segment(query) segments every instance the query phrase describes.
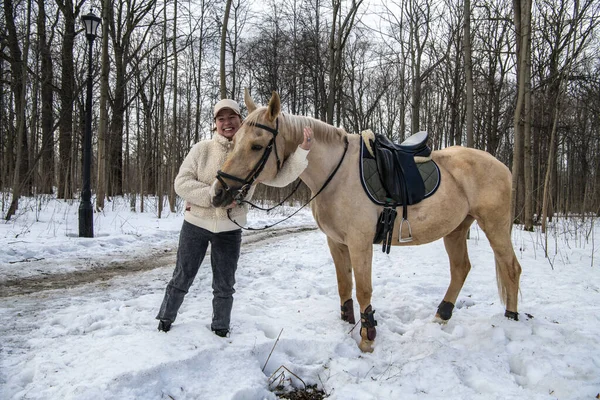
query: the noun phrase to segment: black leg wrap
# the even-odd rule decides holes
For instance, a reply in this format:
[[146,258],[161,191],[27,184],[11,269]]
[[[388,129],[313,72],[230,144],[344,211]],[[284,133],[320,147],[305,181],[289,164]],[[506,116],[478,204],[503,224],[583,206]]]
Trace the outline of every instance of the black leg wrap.
[[443,301],[439,304],[437,311],[437,312],[441,319],[445,321],[449,320],[452,316],[452,313],[455,306],[451,302]]
[[518,315],[519,315],[518,312],[515,312],[506,310],[504,315],[508,318],[517,321],[519,320]]
[[355,318],[353,304],[353,300],[349,298],[341,307],[341,320],[346,321],[351,324],[355,324],[356,323]]
[[376,330],[375,326],[377,326],[377,322],[374,318],[374,314],[375,310],[372,310],[371,304],[365,309],[365,313],[361,313],[361,333],[362,329],[366,329],[367,335],[367,340],[373,341],[376,337]]

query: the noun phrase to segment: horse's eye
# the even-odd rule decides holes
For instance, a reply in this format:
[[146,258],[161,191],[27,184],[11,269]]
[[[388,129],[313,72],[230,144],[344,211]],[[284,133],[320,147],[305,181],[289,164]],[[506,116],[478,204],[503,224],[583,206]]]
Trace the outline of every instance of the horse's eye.
[[258,151],[263,149],[263,146],[256,144],[255,144],[251,146],[251,149],[254,151]]

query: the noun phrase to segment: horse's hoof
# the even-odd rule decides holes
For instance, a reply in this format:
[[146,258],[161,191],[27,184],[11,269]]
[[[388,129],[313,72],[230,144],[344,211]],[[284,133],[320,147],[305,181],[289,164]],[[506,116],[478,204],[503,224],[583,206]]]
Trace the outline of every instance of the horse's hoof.
[[359,349],[363,352],[368,353],[372,353],[374,350],[374,341],[364,340],[363,338],[359,344]]
[[359,347],[361,351],[369,353],[373,351],[374,342],[376,337],[376,328],[373,327],[367,328],[362,327],[360,331],[361,341],[359,344]]
[[441,325],[445,325],[447,324],[449,320],[444,320],[444,319],[440,317],[439,313],[436,313],[436,314],[432,321],[433,322],[437,323]]
[[505,317],[508,317],[506,318],[511,319],[517,321],[519,320],[518,315],[519,315],[518,312],[515,312],[507,310],[505,312]]

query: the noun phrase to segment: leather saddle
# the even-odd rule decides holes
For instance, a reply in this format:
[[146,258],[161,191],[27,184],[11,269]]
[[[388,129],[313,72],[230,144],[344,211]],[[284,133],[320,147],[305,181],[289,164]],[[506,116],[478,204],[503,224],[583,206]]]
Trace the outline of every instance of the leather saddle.
[[[411,136],[400,144],[395,144],[383,135],[377,134],[369,139],[370,150],[376,162],[377,170],[381,184],[386,194],[386,202],[377,222],[376,231],[373,243],[382,243],[382,251],[389,253],[392,241],[394,222],[397,214],[396,207],[402,206],[402,218],[399,228],[398,238],[399,242],[409,242],[413,240],[411,227],[408,218],[408,205],[416,204],[433,192],[426,193],[425,181],[415,159],[420,159],[419,162],[430,161],[431,149],[427,146],[428,132],[422,131]],[[403,237],[403,226],[406,222],[408,234]],[[436,167],[436,171],[439,179],[439,172]],[[428,164],[436,165],[432,161]],[[371,131],[366,132],[372,135]]]
[[427,144],[428,132],[422,131],[414,134],[400,144],[395,144],[382,134],[376,134],[372,146],[380,178],[385,189],[388,195],[396,204],[405,206],[415,204],[421,201],[425,196],[425,185],[415,161],[415,157],[421,157],[426,158],[431,156],[431,150]]

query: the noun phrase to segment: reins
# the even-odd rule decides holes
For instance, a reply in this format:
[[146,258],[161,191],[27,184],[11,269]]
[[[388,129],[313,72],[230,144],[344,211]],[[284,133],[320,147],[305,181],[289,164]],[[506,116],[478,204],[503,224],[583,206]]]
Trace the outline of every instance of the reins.
[[277,166],[278,172],[281,168],[282,162],[280,161],[277,149],[276,138],[278,134],[279,120],[277,117],[275,129],[265,125],[254,122],[248,122],[248,125],[257,127],[266,130],[274,135],[266,147],[261,158],[248,175],[244,179],[225,173],[220,170],[217,173],[217,178],[226,191],[230,191],[231,189],[227,184],[223,178],[229,179],[243,184],[234,198],[242,201],[247,194],[250,188],[265,167],[268,159],[273,149],[275,150]]
[[[227,215],[230,221],[242,229],[253,231],[258,231],[267,229],[282,223],[296,214],[305,207],[323,191],[331,181],[339,169],[344,159],[347,152],[349,143],[347,137],[344,137],[344,151],[340,160],[334,170],[330,174],[320,189],[308,201],[292,214],[277,222],[260,228],[244,227],[240,225],[230,217],[231,208],[227,210]],[[280,206],[294,194],[302,181],[299,181],[291,193],[286,198],[276,205],[270,208],[263,208],[245,200],[241,200],[238,204],[246,203],[257,209],[268,212]]]

